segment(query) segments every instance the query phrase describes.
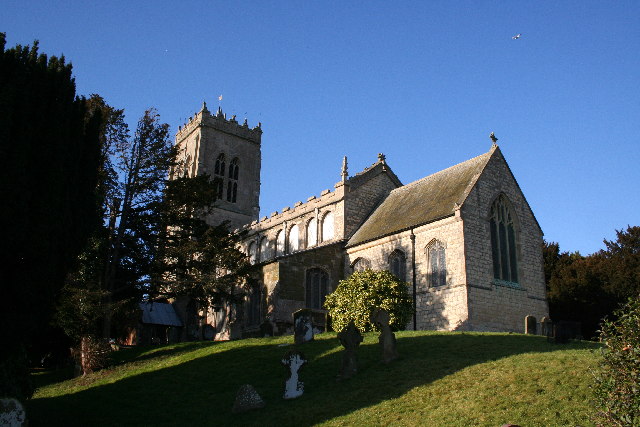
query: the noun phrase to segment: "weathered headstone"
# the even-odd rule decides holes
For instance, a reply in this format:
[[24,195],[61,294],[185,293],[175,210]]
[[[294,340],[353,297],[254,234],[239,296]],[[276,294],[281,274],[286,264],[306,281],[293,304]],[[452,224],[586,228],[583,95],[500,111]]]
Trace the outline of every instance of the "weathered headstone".
[[297,344],[302,344],[306,342],[314,340],[314,334],[313,327],[312,316],[309,310],[305,309],[297,310],[293,315],[294,319],[294,342]]
[[535,317],[528,314],[525,318],[525,334],[531,334],[536,335],[537,333],[537,321]]
[[260,328],[260,332],[262,337],[274,336],[274,328],[272,322],[268,319],[266,319],[261,323]]
[[549,318],[545,316],[541,320],[541,335],[545,336],[549,338],[553,335],[553,324],[550,318]]
[[396,347],[396,341],[395,334],[392,332],[389,324],[390,320],[390,314],[384,309],[378,308],[372,313],[371,322],[379,328],[380,332],[379,341],[382,352],[382,359],[384,363],[389,363],[399,357]]
[[553,334],[555,343],[568,343],[572,339],[581,339],[581,323],[573,321],[558,321],[554,326],[554,334]]
[[283,397],[285,399],[293,399],[302,395],[304,391],[304,383],[298,379],[301,368],[307,363],[307,360],[302,352],[295,350],[291,350],[285,354],[281,361],[281,362],[285,367],[287,371],[287,377],[285,380],[285,389]]
[[240,386],[240,387],[237,393],[235,401],[232,410],[233,413],[245,412],[250,410],[263,408],[265,406],[265,402],[257,392],[254,387],[248,384]]
[[357,348],[363,340],[362,335],[352,320],[347,327],[337,334],[337,336],[344,348],[342,359],[342,364],[338,378],[341,379],[348,379],[357,373]]
[[19,400],[12,398],[2,398],[0,401],[0,426],[21,427],[27,424],[25,411]]

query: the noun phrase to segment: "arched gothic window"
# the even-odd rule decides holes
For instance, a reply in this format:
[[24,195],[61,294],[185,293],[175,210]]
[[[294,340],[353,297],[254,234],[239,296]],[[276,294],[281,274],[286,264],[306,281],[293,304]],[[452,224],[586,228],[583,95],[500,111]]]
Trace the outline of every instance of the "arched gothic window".
[[220,153],[215,163],[214,174],[214,184],[216,192],[216,199],[223,199],[223,191],[226,162],[224,153]]
[[317,221],[315,217],[309,221],[307,225],[306,232],[306,237],[307,247],[312,247],[316,245],[317,243]]
[[389,256],[389,271],[401,281],[406,281],[406,259],[405,255],[402,251],[398,250],[394,250]]
[[225,161],[225,157],[224,153],[221,153],[216,160],[215,164],[214,173],[216,175],[224,176],[225,172],[226,163]]
[[518,273],[516,243],[516,233],[513,214],[512,214],[505,196],[499,196],[492,205],[490,222],[491,238],[494,278],[514,283],[518,283]]
[[283,230],[279,230],[277,234],[276,241],[276,248],[275,252],[276,256],[280,256],[284,255],[285,238],[285,234]]
[[263,237],[260,241],[259,252],[259,260],[261,261],[265,261],[269,258],[268,247],[268,241],[267,237]]
[[324,215],[322,222],[322,233],[321,240],[324,242],[330,240],[334,238],[334,216],[333,212],[329,212]]
[[260,324],[261,316],[261,290],[259,286],[254,286],[251,290],[248,296],[247,313],[247,326],[255,326]]
[[371,269],[371,264],[369,260],[361,257],[356,259],[352,265],[352,268],[353,272],[362,271],[366,270]]
[[257,246],[255,241],[249,244],[248,250],[249,260],[251,264],[255,264],[257,261]]
[[298,251],[299,247],[299,229],[297,225],[293,225],[295,226],[292,226],[289,232],[288,239],[288,250],[290,253],[293,252]]
[[328,280],[329,282],[328,274],[323,270],[319,268],[313,268],[306,271],[306,304],[307,308],[322,309],[325,301],[325,298],[328,292]]
[[238,158],[234,158],[231,162],[229,166],[228,173],[228,178],[229,178],[227,186],[227,201],[234,203],[236,203],[237,197],[237,184],[239,169],[238,162]]
[[433,240],[427,247],[428,268],[429,274],[429,286],[432,287],[442,286],[446,285],[446,257],[444,244],[437,240]]

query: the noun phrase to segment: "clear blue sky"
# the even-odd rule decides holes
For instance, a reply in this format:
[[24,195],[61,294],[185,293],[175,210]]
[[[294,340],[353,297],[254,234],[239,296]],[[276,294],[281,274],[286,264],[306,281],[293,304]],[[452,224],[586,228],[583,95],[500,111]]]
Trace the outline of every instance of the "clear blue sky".
[[66,56],[73,64],[78,94],[100,93],[113,107],[124,108],[132,128],[145,109],[154,106],[173,131],[206,100],[213,111],[221,93],[223,111],[263,126],[263,148],[261,216],[333,187],[340,178],[341,156],[348,155],[351,175],[374,162],[381,151],[402,182],[408,183],[489,150],[489,132],[494,133],[547,238],[560,243],[562,249],[589,254],[603,247],[602,238],[614,239],[614,230],[640,224],[639,168],[640,152],[640,1],[521,2],[487,1],[228,1],[170,2],[14,1],[0,0],[0,31],[7,32],[7,45],[30,44],[37,38],[44,53]]

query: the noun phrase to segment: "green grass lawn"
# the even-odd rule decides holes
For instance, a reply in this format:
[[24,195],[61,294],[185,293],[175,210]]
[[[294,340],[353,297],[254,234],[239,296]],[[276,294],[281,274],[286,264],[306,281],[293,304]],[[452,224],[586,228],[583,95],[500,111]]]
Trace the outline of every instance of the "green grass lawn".
[[[31,426],[72,425],[97,425],[294,426],[328,425],[477,426],[500,426],[506,423],[516,423],[524,427],[541,426],[590,426],[593,409],[590,386],[599,355],[598,345],[590,342],[575,342],[563,345],[548,343],[545,338],[515,334],[420,332],[396,332],[401,359],[387,365],[381,363],[376,334],[367,334],[359,350],[359,373],[348,381],[336,382],[342,348],[333,333],[319,335],[314,342],[295,347],[292,336],[217,343],[203,342],[122,350],[114,354],[115,366],[83,378],[60,381],[60,374],[49,376],[43,373],[33,377],[39,388],[27,406]],[[287,402],[282,399],[285,370],[280,364],[281,356],[293,347],[303,351],[310,362],[300,372],[305,385],[304,396]],[[266,408],[241,414],[232,414],[231,410],[238,387],[243,384],[252,384],[266,401]]]

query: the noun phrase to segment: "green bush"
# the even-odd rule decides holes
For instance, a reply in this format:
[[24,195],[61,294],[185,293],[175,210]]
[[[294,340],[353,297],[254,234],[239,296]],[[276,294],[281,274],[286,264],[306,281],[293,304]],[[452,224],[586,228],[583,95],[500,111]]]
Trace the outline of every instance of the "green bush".
[[394,330],[403,329],[410,320],[413,313],[412,300],[408,293],[408,284],[399,280],[388,271],[375,271],[367,270],[353,273],[349,278],[340,281],[336,290],[326,297],[325,306],[331,317],[333,329],[338,332],[347,327],[350,321],[354,321],[356,327],[363,332],[377,329],[370,323],[370,316],[374,309],[383,308],[390,313],[390,325]]
[[600,368],[595,377],[596,383],[594,388],[598,410],[596,416],[598,424],[616,426],[640,426],[640,299],[632,298],[620,309],[614,313],[616,320],[605,320],[602,326],[600,337],[605,346],[603,357]]

